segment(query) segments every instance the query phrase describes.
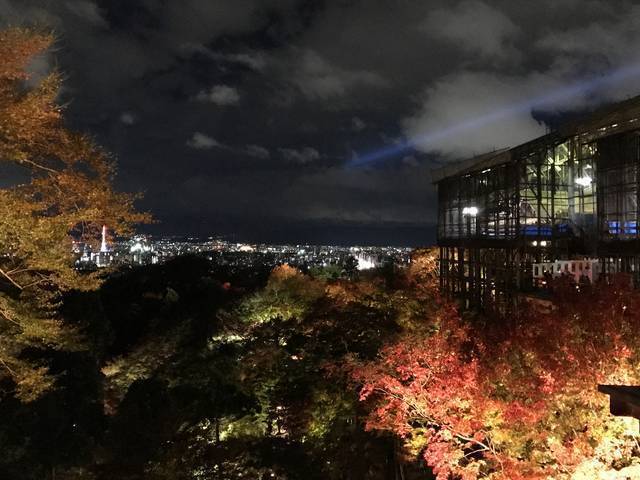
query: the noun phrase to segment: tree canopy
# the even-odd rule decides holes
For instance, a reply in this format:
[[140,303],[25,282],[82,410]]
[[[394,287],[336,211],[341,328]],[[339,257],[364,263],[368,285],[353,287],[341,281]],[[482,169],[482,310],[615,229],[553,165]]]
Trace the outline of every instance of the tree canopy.
[[542,312],[532,306],[521,307],[515,316],[491,322],[481,318],[463,319],[450,303],[442,300],[437,313],[424,320],[432,328],[419,335],[414,331],[388,344],[374,361],[352,363],[352,377],[361,385],[360,398],[370,406],[367,428],[394,433],[404,440],[407,454],[424,458],[439,480],[514,479],[565,479],[608,478],[624,466],[631,477],[640,473],[637,443],[637,421],[613,417],[609,413],[608,398],[596,390],[598,383],[637,385],[640,381],[639,354],[640,294],[631,288],[628,279],[619,278],[614,283],[589,292],[578,292],[573,284],[562,282],[556,286],[555,308]]

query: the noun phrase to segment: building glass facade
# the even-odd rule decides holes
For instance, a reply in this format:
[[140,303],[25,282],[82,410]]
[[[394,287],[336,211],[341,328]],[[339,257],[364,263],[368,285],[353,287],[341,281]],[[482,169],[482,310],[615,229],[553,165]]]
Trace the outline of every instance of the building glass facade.
[[638,198],[640,182],[640,125],[635,122],[640,115],[640,99],[635,98],[599,116],[598,111],[586,121],[508,150],[484,155],[477,162],[467,161],[458,168],[449,167],[434,175],[438,190],[438,242],[440,247],[441,287],[448,293],[461,299],[465,306],[485,306],[489,303],[505,308],[512,303],[518,294],[535,290],[534,265],[548,264],[562,260],[598,259],[603,278],[614,272],[628,272],[638,281],[640,262],[640,214]]

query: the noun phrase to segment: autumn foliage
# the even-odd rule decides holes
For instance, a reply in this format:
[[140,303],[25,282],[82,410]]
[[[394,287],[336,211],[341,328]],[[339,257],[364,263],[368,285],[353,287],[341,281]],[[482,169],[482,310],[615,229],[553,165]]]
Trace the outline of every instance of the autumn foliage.
[[38,55],[46,55],[54,40],[51,34],[16,28],[0,31],[0,165],[3,169],[5,181],[0,189],[0,370],[0,380],[8,378],[13,382],[17,396],[26,401],[33,400],[54,383],[45,364],[31,360],[24,350],[76,350],[82,348],[81,335],[64,323],[58,314],[62,294],[71,289],[85,289],[96,287],[99,283],[95,277],[78,275],[73,268],[72,236],[89,243],[94,242],[103,223],[118,233],[130,233],[133,224],[149,219],[146,215],[136,213],[133,207],[134,196],[117,192],[112,185],[115,168],[112,159],[87,136],[70,130],[65,126],[60,98],[62,75],[54,69],[42,78],[35,78],[30,70],[31,63]]
[[467,480],[484,479],[614,480],[639,478],[638,421],[610,416],[607,396],[596,392],[597,383],[637,384],[640,379],[637,331],[640,296],[624,278],[582,293],[569,283],[555,285],[555,308],[542,311],[524,305],[509,319],[461,313],[438,294],[437,259],[433,251],[419,251],[405,269],[362,272],[357,279],[317,277],[286,265],[255,274],[211,265],[206,258],[181,258],[116,275],[95,292],[74,292],[75,300],[66,299],[65,321],[85,321],[89,350],[62,354],[67,371],[56,387],[29,404],[14,401],[10,390],[1,391],[0,414],[15,421],[0,423],[0,435],[7,454],[0,459],[0,478],[47,478],[55,464],[58,478],[112,479],[273,478],[278,480],[411,479]]
[[407,456],[422,456],[440,480],[511,479],[575,479],[608,478],[606,473],[623,468],[637,470],[637,422],[612,417],[608,410],[608,398],[596,391],[597,383],[636,384],[640,381],[639,353],[640,295],[629,287],[628,279],[620,278],[612,284],[587,292],[579,292],[571,284],[558,284],[554,310],[542,312],[531,306],[523,305],[518,314],[508,319],[463,318],[451,304],[440,298],[437,311],[426,320],[422,334],[412,333],[388,345],[374,362],[354,362],[350,365],[352,378],[360,384],[360,398],[371,407],[366,428],[394,433],[403,439]]

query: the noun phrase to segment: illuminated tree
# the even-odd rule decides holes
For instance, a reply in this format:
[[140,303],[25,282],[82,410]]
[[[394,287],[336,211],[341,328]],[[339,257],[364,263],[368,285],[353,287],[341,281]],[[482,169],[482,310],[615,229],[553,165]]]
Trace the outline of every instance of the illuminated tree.
[[296,319],[303,319],[317,301],[323,294],[324,288],[323,284],[302,273],[289,265],[282,265],[273,270],[264,289],[246,299],[241,306],[238,313],[246,321],[253,324],[268,322],[275,319],[287,320]]
[[607,398],[595,390],[598,383],[636,384],[640,381],[638,328],[640,324],[640,294],[631,290],[628,281],[621,281],[588,294],[577,292],[573,285],[557,285],[556,308],[550,312],[541,312],[527,307],[512,319],[465,322],[446,301],[428,320],[432,332],[409,333],[384,349],[379,359],[372,362],[352,362],[352,377],[361,384],[360,397],[370,406],[367,428],[395,433],[403,439],[409,455],[422,456],[440,480],[489,478],[498,479],[534,479],[605,478],[598,475],[625,467],[631,476],[638,474],[637,423],[629,431],[627,422],[609,415]]
[[[381,437],[365,432],[361,420],[364,412],[339,365],[345,356],[366,359],[374,358],[385,339],[392,338],[399,329],[395,319],[396,302],[407,302],[388,294],[381,279],[370,278],[356,282],[334,281],[324,284],[288,267],[280,267],[275,270],[265,288],[255,294],[249,304],[268,308],[237,310],[241,318],[264,318],[269,321],[243,321],[247,329],[243,335],[245,352],[240,363],[240,376],[245,389],[252,392],[256,399],[257,407],[253,417],[263,428],[263,434],[269,437],[285,438],[293,445],[302,445],[312,458],[321,459],[323,478],[344,478],[346,471],[354,478],[384,478],[384,469],[393,444],[389,437]],[[255,317],[256,312],[265,312],[261,316]]]
[[34,85],[29,72],[29,64],[36,56],[44,54],[54,41],[51,35],[22,29],[11,29],[0,32],[0,159],[5,169],[14,179],[11,185],[0,189],[0,368],[2,377],[9,377],[15,385],[17,395],[25,401],[32,400],[52,385],[54,379],[47,374],[47,366],[36,363],[33,349],[52,349],[71,350],[83,348],[78,333],[62,321],[58,313],[62,293],[70,289],[85,289],[97,286],[97,277],[77,274],[72,267],[72,234],[82,241],[95,241],[101,226],[107,223],[111,230],[120,234],[130,233],[132,223],[148,220],[147,216],[135,213],[133,209],[134,197],[115,192],[111,184],[115,166],[107,154],[86,136],[72,132],[63,125],[63,109],[58,102],[62,76],[57,72],[50,73]]

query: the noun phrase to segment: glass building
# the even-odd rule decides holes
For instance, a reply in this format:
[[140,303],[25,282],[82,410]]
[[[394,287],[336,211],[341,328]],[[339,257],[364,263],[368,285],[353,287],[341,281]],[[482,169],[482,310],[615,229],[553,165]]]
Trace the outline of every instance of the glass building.
[[502,308],[513,304],[519,293],[533,291],[541,285],[535,280],[542,276],[541,271],[561,262],[567,273],[576,268],[571,262],[580,260],[588,269],[597,258],[598,277],[604,277],[615,272],[629,272],[637,283],[640,279],[640,251],[638,191],[640,180],[640,96],[594,113],[587,118],[564,126],[556,131],[516,147],[492,152],[436,170],[433,175],[438,191],[438,244],[440,248],[440,280],[443,291],[461,299],[466,307],[486,306],[490,303]]

